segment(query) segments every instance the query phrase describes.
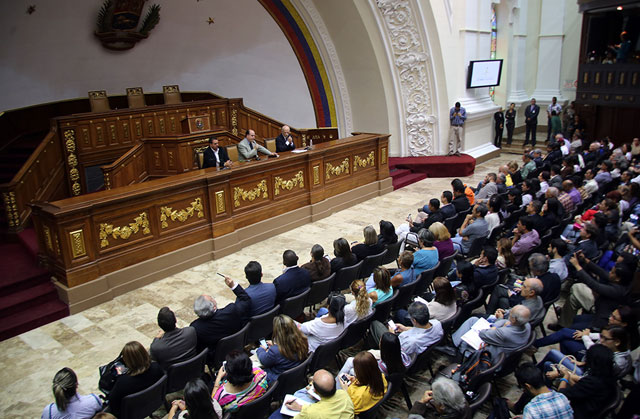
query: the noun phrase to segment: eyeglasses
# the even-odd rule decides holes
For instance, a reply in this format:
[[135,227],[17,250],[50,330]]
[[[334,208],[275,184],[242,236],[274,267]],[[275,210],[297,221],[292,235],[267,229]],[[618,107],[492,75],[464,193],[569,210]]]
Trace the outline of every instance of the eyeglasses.
[[600,336],[600,340],[605,340],[609,341],[614,340],[613,338],[604,336],[601,332]]

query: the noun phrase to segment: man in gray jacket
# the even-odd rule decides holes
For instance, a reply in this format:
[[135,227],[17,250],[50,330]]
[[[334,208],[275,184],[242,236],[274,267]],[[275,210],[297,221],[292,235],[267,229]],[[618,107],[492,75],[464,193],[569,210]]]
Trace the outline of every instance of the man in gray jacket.
[[245,137],[237,146],[240,160],[245,161],[253,159],[259,160],[258,152],[259,152],[268,156],[273,156],[278,157],[279,154],[273,153],[266,148],[258,144],[255,139],[256,137],[255,131],[249,128],[245,133]]
[[159,363],[164,370],[173,364],[187,360],[195,356],[197,340],[196,332],[194,327],[176,328],[176,318],[174,313],[167,307],[162,307],[158,314],[158,324],[162,330],[154,339],[150,346],[150,352],[151,358]]

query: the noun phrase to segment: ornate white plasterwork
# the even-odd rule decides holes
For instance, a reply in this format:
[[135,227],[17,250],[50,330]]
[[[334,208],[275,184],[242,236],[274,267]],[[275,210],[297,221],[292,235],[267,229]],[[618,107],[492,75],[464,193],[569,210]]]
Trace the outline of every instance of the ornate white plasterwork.
[[433,112],[430,84],[429,79],[430,57],[426,47],[422,42],[416,22],[416,15],[409,0],[377,0],[377,7],[382,16],[383,28],[391,50],[391,57],[394,61],[396,77],[400,84],[400,91],[402,102],[402,116],[405,126],[409,154],[413,156],[434,155],[434,134],[437,118]]
[[[325,48],[320,48],[320,52],[323,56],[327,56],[331,64],[330,69],[333,73],[337,86],[337,90],[332,85],[332,90],[335,98],[340,97],[340,103],[335,106],[341,106],[344,123],[344,131],[341,136],[349,136],[353,130],[353,120],[350,99],[345,79],[337,52],[328,31],[320,14],[311,0],[298,0],[299,4],[305,9],[307,15],[311,20],[322,41],[322,46]],[[322,53],[326,50],[326,55]],[[329,69],[325,63],[325,68]],[[306,23],[310,27],[309,22]],[[306,16],[302,15],[303,19]]]

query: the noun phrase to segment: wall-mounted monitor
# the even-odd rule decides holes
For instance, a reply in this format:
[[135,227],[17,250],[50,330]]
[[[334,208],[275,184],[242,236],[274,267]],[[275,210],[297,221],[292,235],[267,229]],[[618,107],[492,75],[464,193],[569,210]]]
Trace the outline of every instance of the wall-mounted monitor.
[[471,61],[469,65],[468,75],[467,88],[475,88],[497,86],[500,84],[500,80],[503,61],[501,58],[496,60],[481,60]]

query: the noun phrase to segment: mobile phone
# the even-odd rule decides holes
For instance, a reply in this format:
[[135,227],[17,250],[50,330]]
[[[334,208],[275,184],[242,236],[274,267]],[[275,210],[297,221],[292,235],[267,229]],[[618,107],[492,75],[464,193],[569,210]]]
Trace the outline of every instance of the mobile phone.
[[560,238],[564,241],[568,240],[567,239],[564,235],[560,235]]
[[261,339],[259,342],[261,346],[267,347],[267,344],[265,339]]
[[227,360],[223,361],[222,366],[222,368],[224,368],[226,372],[226,361]]
[[393,320],[389,320],[388,323],[389,327],[393,330],[395,331],[397,327],[394,321]]
[[221,276],[221,277],[225,278],[226,276],[218,272],[217,275]]
[[350,382],[348,376],[346,374],[342,374],[340,378],[341,378],[342,381],[348,383]]

